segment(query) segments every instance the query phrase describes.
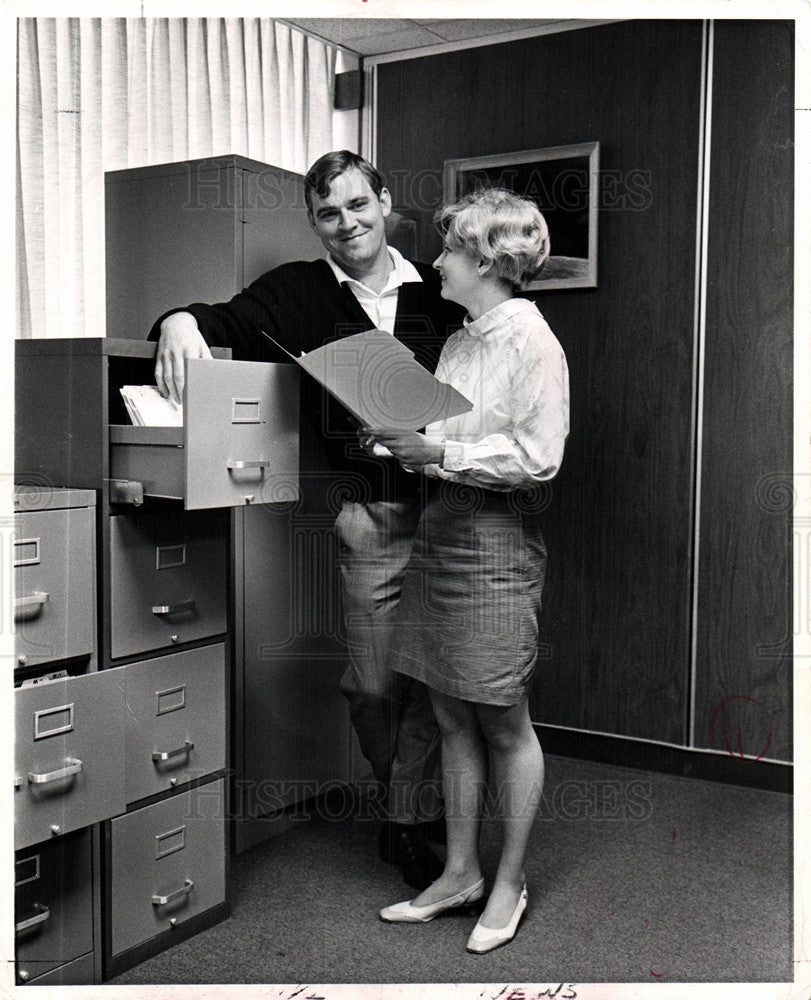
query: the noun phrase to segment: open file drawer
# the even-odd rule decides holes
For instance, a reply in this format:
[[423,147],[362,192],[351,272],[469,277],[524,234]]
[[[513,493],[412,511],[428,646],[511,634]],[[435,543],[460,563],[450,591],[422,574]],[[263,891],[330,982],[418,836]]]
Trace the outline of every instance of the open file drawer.
[[22,667],[91,654],[95,648],[95,494],[88,490],[27,489],[18,487],[15,493],[15,534],[13,552],[15,590],[14,609],[17,661]]
[[73,676],[22,687],[15,691],[16,730],[15,811],[15,841],[17,848],[23,848],[108,818],[124,811],[124,675],[120,670],[106,670],[81,676]]
[[144,496],[181,499],[187,509],[240,506],[249,503],[263,503],[294,500],[298,497],[298,445],[299,397],[298,369],[293,365],[187,359],[183,427],[141,427],[121,425],[109,426],[111,479],[142,483]]

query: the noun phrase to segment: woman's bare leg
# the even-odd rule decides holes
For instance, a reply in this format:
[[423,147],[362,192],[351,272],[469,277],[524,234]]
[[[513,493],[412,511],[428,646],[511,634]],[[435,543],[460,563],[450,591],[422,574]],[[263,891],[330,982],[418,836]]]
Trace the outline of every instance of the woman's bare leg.
[[540,805],[544,775],[544,764],[541,748],[529,718],[528,703],[524,702],[518,706],[503,707],[479,704],[475,706],[480,726],[491,754],[492,768],[490,779],[490,792],[501,822],[502,836],[502,851],[493,888],[480,921],[485,927],[502,928],[509,922],[518,901],[525,878],[524,865],[528,840]]
[[447,838],[447,851],[445,869],[440,877],[411,902],[424,906],[439,901],[473,885],[481,876],[478,855],[478,843],[482,801],[487,775],[487,757],[486,746],[480,730],[474,705],[429,689],[435,714],[442,736],[442,766]]

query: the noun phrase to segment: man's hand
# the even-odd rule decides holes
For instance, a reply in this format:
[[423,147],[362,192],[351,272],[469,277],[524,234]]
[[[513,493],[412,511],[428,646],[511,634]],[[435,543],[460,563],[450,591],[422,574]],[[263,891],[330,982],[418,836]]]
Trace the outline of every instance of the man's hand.
[[381,430],[362,428],[358,434],[362,445],[368,452],[375,441],[387,448],[401,464],[410,468],[416,468],[430,464],[441,463],[444,449],[443,442],[435,440],[417,432]]
[[196,358],[211,358],[211,353],[199,330],[195,319],[190,313],[181,312],[172,314],[161,322],[161,333],[157,349],[155,371],[155,381],[161,395],[170,397],[178,403],[182,403],[184,383],[184,361],[185,357]]

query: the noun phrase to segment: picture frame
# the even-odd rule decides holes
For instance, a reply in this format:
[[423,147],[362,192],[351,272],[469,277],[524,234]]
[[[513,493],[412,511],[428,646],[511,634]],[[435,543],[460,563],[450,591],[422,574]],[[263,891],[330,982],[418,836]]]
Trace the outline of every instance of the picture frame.
[[466,158],[444,160],[443,189],[445,203],[451,203],[482,187],[503,187],[530,198],[537,204],[549,227],[551,254],[538,278],[527,286],[527,291],[597,287],[597,248],[599,141]]

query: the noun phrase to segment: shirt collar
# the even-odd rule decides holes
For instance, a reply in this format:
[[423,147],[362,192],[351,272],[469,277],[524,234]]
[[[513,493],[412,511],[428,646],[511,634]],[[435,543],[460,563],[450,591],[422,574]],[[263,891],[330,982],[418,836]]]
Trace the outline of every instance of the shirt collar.
[[465,316],[463,323],[467,332],[475,336],[482,337],[506,320],[520,313],[528,311],[538,311],[534,302],[524,298],[517,297],[508,299],[491,309],[476,320],[471,320],[469,316]]
[[[422,282],[421,276],[412,263],[404,258],[395,248],[389,246],[387,249],[393,266],[386,285],[381,294],[392,289],[399,288],[402,284],[410,282]],[[364,284],[348,275],[332,257],[328,256],[327,261],[339,283],[348,283],[364,288],[368,288]]]

